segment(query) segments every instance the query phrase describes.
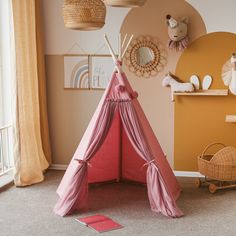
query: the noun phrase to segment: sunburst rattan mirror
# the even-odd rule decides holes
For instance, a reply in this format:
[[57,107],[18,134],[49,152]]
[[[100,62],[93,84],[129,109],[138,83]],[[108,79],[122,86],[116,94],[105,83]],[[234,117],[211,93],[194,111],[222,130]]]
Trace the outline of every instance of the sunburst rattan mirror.
[[156,75],[163,70],[167,62],[167,54],[164,48],[157,38],[155,38],[148,36],[140,36],[138,37],[132,41],[129,47],[125,56],[125,63],[128,67],[130,71],[136,74],[137,75],[135,76],[148,78]]

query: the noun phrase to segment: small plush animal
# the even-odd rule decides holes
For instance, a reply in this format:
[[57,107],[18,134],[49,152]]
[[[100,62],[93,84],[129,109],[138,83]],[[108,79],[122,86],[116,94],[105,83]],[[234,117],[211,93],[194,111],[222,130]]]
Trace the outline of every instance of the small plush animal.
[[233,53],[230,60],[231,64],[231,68],[232,68],[231,70],[224,73],[223,76],[223,80],[225,85],[228,86],[229,86],[229,90],[230,90],[232,94],[236,95],[236,53]]
[[174,92],[192,92],[194,91],[194,87],[193,84],[188,82],[186,83],[179,82],[174,78],[175,76],[170,73],[168,73],[164,78],[162,81],[162,85],[165,87],[170,86],[171,88],[172,101],[174,101]]
[[179,20],[174,19],[171,15],[167,15],[166,17],[168,28],[168,33],[169,37],[168,46],[170,49],[175,49],[176,51],[180,51],[186,48],[188,44],[188,35],[187,37],[188,29],[188,18],[186,17]]

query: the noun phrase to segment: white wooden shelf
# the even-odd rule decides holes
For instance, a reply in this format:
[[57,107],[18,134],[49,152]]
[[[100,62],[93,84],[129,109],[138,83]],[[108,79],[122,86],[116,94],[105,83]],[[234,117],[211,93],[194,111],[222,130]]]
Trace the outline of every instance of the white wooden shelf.
[[228,89],[210,89],[208,90],[199,90],[195,92],[174,92],[174,95],[177,96],[227,96],[228,94]]
[[225,122],[230,123],[236,123],[236,115],[226,115]]

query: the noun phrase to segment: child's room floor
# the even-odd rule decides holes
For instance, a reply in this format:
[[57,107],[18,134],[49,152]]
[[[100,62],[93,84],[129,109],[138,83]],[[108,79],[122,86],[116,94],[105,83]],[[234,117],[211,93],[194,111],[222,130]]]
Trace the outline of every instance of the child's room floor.
[[236,235],[236,189],[218,192],[213,195],[208,192],[208,189],[203,187],[199,189],[195,188],[193,183],[194,179],[188,178],[180,178],[179,180],[183,188],[183,192],[178,202],[179,207],[184,211],[185,216],[178,219],[169,219],[163,216],[153,214],[150,210],[145,187],[126,184],[111,184],[93,188],[90,191],[90,212],[79,214],[63,218],[55,215],[52,210],[57,198],[55,192],[63,173],[62,171],[47,171],[45,182],[26,188],[18,188],[12,187],[0,193],[0,235],[5,236],[54,236],[69,235],[83,236],[96,235],[97,233],[75,221],[74,218],[100,213],[110,217],[124,226],[124,228],[104,233],[104,235],[132,236],[141,235],[145,236],[152,235],[167,235],[196,236]]

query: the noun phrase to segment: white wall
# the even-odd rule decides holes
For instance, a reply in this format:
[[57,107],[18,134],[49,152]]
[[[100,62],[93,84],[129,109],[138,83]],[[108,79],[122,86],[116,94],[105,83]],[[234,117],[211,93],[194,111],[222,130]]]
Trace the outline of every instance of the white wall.
[[207,31],[208,33],[215,32],[225,31],[226,32],[231,32],[235,33],[236,31],[236,17],[235,12],[236,14],[236,1],[234,0],[186,0],[194,7],[195,7],[202,17],[206,25]]
[[[45,49],[45,54],[50,55],[72,53],[86,53],[90,54],[99,53],[108,53],[107,47],[105,46],[103,37],[104,33],[107,33],[113,46],[118,46],[118,36],[123,20],[130,9],[124,8],[115,8],[107,7],[107,11],[106,22],[105,26],[101,30],[86,32],[88,31],[79,31],[67,29],[64,26],[62,14],[62,10],[63,0],[43,0],[43,7],[45,35],[46,46]],[[83,50],[80,49],[76,46],[73,45],[77,42]]]
[[[117,36],[123,21],[129,10],[124,8],[114,8],[108,7],[107,10],[106,23],[103,29],[97,31],[87,32],[76,31],[67,29],[64,27],[62,15],[62,8],[63,0],[42,0],[43,4],[43,10],[45,22],[45,33],[46,41],[45,54],[53,55],[54,54],[79,53],[83,53],[83,51],[77,47],[71,48],[77,42],[86,53],[94,53],[101,48],[100,53],[108,53],[107,49],[104,44],[103,34],[107,32],[113,45],[118,45],[117,40]],[[236,32],[235,14],[236,6],[236,0],[187,0],[201,15],[206,25],[207,32],[225,31],[230,32]]]

